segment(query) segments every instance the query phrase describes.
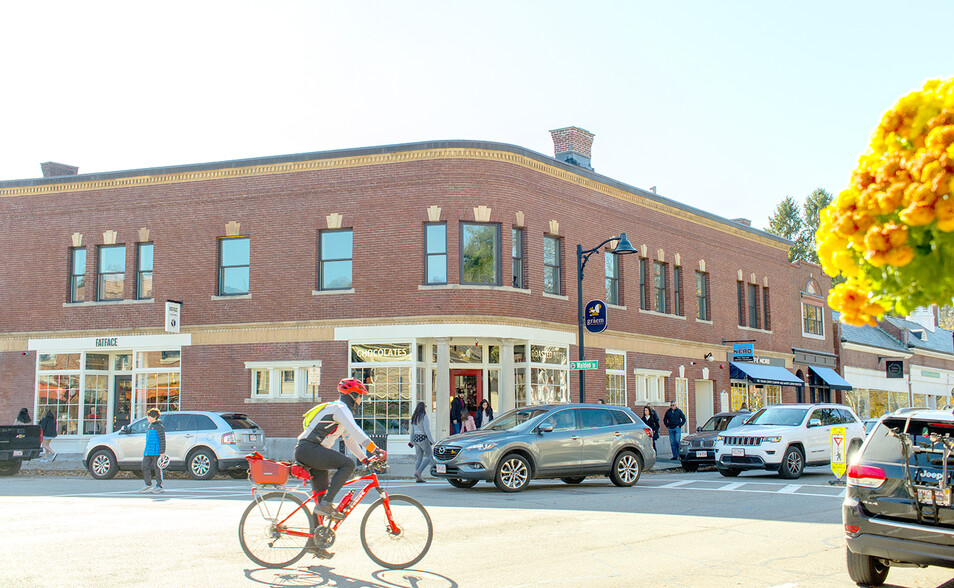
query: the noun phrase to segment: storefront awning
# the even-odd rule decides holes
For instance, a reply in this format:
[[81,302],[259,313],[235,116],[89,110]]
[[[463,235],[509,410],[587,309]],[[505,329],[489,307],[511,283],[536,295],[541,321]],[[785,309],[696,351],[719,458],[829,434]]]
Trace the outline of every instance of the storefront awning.
[[829,368],[811,366],[810,364],[809,369],[828,385],[831,389],[840,390],[848,390],[852,389],[851,384],[844,379],[836,372]]
[[805,383],[787,370],[781,367],[756,364],[739,362],[730,362],[730,378],[738,380],[747,380],[757,384],[802,387]]

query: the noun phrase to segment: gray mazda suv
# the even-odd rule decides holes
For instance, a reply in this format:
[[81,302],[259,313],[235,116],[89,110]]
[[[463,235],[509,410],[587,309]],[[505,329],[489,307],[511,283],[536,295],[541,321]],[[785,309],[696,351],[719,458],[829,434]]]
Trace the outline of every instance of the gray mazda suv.
[[602,405],[580,404],[552,404],[523,407],[502,414],[478,430],[452,436],[436,444],[433,450],[435,462],[430,471],[433,476],[445,478],[456,487],[469,488],[481,480],[493,481],[502,492],[516,492],[524,489],[533,478],[558,478],[569,484],[578,484],[588,476],[608,476],[616,486],[632,486],[637,482],[643,469],[653,467],[655,459],[650,430],[629,408]]

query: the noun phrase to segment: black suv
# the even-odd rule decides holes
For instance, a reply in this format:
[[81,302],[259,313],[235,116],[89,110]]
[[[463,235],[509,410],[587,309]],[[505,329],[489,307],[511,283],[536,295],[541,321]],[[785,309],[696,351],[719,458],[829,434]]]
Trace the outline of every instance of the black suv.
[[847,566],[851,579],[859,584],[878,586],[884,583],[891,564],[954,567],[954,510],[951,506],[951,484],[954,480],[954,414],[948,411],[921,409],[885,416],[867,438],[860,455],[848,468],[846,497],[843,506],[843,518],[847,543]]

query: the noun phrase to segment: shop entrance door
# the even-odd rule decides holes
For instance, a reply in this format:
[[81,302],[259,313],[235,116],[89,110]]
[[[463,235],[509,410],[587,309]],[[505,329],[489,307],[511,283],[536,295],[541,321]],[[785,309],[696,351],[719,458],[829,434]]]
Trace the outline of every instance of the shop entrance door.
[[123,426],[129,423],[131,418],[131,412],[132,388],[131,375],[114,376],[113,399],[113,426],[112,431],[117,431]]
[[450,374],[451,384],[456,398],[457,391],[464,391],[464,404],[466,411],[472,415],[476,412],[478,406],[483,398],[482,389],[482,370],[478,369],[451,369]]

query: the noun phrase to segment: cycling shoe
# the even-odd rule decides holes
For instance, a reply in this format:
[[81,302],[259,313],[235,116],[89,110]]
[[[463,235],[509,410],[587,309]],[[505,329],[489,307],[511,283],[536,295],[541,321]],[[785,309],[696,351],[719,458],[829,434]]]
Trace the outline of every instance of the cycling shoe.
[[333,520],[339,521],[344,519],[345,515],[336,510],[332,505],[322,504],[314,507],[314,514],[320,516],[327,517]]

